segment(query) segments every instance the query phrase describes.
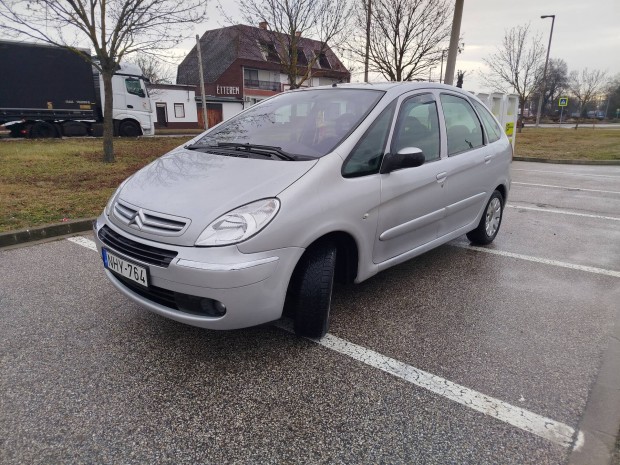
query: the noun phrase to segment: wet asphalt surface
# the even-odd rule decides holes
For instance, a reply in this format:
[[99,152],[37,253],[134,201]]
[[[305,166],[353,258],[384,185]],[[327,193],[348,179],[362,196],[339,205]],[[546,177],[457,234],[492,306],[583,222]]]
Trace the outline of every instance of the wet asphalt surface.
[[[129,302],[106,281],[97,253],[66,240],[0,251],[0,463],[480,463],[568,463],[571,450],[409,383],[271,325],[229,332],[216,332],[185,326],[152,314]],[[468,244],[465,236],[360,284],[335,289],[330,334],[577,429],[615,322],[620,300],[620,278],[456,247]],[[620,220],[620,190],[620,167],[563,166],[513,162],[514,182],[563,186],[573,190],[514,184],[499,235],[491,249],[620,272]],[[587,217],[527,209],[551,209],[592,216]]]

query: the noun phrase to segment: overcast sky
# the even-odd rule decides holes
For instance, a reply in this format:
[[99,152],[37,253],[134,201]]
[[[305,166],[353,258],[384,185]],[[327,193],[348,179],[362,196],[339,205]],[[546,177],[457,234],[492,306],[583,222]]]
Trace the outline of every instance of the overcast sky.
[[[456,69],[465,70],[465,88],[476,91],[487,91],[479,78],[479,73],[484,73],[485,67],[482,59],[492,53],[503,38],[505,30],[514,26],[530,22],[532,32],[541,34],[546,49],[552,19],[540,19],[541,15],[556,14],[550,58],[563,58],[567,62],[569,70],[585,68],[607,70],[610,76],[620,73],[620,0],[521,0],[517,1],[495,0],[465,0],[461,29],[461,34],[465,43],[465,50],[458,56]],[[206,30],[220,27],[224,22],[219,16],[215,15],[204,24],[195,28],[195,32],[201,35]],[[233,16],[237,10],[232,0],[224,0],[223,4],[228,5]],[[194,45],[194,41],[187,41],[181,46],[188,51]],[[433,79],[439,79],[439,68],[433,71]],[[352,80],[360,80],[359,74]]]

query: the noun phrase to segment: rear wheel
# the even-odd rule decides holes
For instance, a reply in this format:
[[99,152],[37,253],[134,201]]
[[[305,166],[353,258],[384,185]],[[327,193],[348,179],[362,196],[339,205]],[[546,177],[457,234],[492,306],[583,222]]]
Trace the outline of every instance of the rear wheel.
[[53,124],[44,121],[40,121],[33,124],[30,129],[29,133],[29,137],[38,139],[53,138],[58,136],[56,128]]
[[315,338],[319,338],[325,335],[328,330],[331,301],[335,270],[337,250],[335,245],[331,243],[324,243],[313,246],[307,250],[299,263],[292,280],[290,292],[291,302],[295,312],[295,333],[300,336]]
[[480,245],[485,245],[491,243],[497,235],[500,227],[503,214],[504,200],[502,194],[496,190],[492,195],[488,202],[484,213],[477,228],[467,234],[468,239],[475,244]]
[[122,137],[137,137],[143,135],[140,127],[135,121],[127,120],[121,122],[119,126],[119,135]]

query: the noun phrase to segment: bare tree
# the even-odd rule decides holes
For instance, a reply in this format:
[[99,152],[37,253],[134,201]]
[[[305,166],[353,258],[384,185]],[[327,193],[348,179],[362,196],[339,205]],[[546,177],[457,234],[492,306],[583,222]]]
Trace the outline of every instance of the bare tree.
[[589,70],[585,67],[580,74],[578,71],[572,71],[569,76],[568,86],[571,92],[578,102],[579,112],[580,117],[577,120],[575,127],[576,130],[582,117],[588,103],[592,101],[603,89],[603,87],[606,83],[606,71],[596,70]]
[[484,59],[491,72],[483,75],[483,79],[493,88],[502,92],[514,91],[519,96],[520,114],[523,119],[525,104],[535,90],[537,84],[538,70],[543,62],[545,50],[540,35],[531,35],[528,24],[514,27],[506,31],[501,46],[498,46],[495,53]]
[[[543,114],[548,106],[552,110],[559,97],[565,94],[568,89],[568,68],[566,62],[562,59],[555,59],[551,58],[548,65],[546,83],[543,99]],[[532,96],[533,100],[536,101],[542,90],[542,75],[545,67],[540,67],[538,71],[536,88]]]
[[[144,51],[151,53],[173,47],[185,37],[178,31],[184,29],[175,26],[202,21],[206,15],[206,0],[188,0],[182,2],[171,0],[0,0],[0,30],[14,37],[33,39],[68,49],[81,56],[101,73],[104,87],[104,130],[103,134],[104,162],[114,162],[113,139],[113,104],[112,77],[118,69],[119,64],[128,54]],[[91,55],[77,48],[80,44],[87,42],[95,52]]]
[[173,72],[164,62],[153,55],[141,53],[133,57],[131,61],[139,67],[142,71],[143,76],[148,79],[151,84],[171,84],[173,81]]
[[[329,47],[337,48],[346,37],[351,11],[348,0],[238,0],[239,10],[244,21],[250,24],[264,23],[265,29],[245,29],[246,33],[257,35],[248,39],[276,45],[264,53],[276,53],[282,66],[282,72],[287,75],[289,85],[291,89],[298,88],[311,77],[313,67],[324,57]],[[313,39],[319,42],[319,48],[309,57],[304,54],[303,38]],[[229,23],[235,23],[234,19],[225,15]]]
[[[431,68],[435,67],[442,57],[442,49],[447,47],[446,42],[450,37],[453,6],[446,0],[373,0],[370,17],[369,66],[371,72],[379,73],[386,79],[392,81],[408,81],[422,78],[428,75]],[[364,63],[366,52],[366,34],[368,11],[368,1],[358,0],[355,19],[356,28],[360,32],[351,50],[358,61]]]
[[606,90],[607,97],[606,112],[606,118],[613,118],[617,119],[620,114],[620,73],[611,78]]

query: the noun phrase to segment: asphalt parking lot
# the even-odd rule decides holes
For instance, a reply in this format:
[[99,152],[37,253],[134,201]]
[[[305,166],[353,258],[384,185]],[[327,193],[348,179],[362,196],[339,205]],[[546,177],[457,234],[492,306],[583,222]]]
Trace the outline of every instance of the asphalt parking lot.
[[329,336],[318,342],[296,337],[287,330],[287,322],[231,332],[216,332],[190,327],[156,316],[129,302],[108,283],[89,235],[0,251],[0,310],[2,317],[0,345],[0,463],[30,463],[471,463],[482,464],[605,463],[609,427],[617,429],[618,405],[608,403],[620,372],[620,353],[617,349],[620,319],[620,167],[514,163],[511,194],[497,241],[485,248],[470,247],[465,236],[360,284],[336,288]]

